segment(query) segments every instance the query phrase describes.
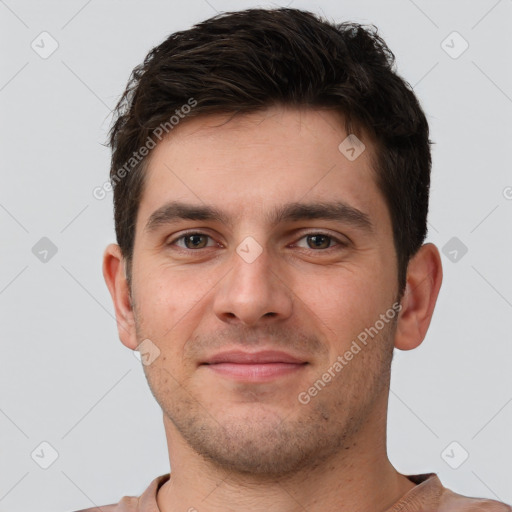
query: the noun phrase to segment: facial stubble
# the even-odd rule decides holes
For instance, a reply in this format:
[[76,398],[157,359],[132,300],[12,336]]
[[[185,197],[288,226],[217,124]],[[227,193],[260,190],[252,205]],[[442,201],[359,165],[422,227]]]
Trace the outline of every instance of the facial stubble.
[[[208,404],[201,399],[201,386],[194,386],[192,377],[181,381],[163,365],[164,357],[144,369],[152,393],[175,430],[196,453],[209,463],[224,470],[264,478],[285,478],[294,474],[307,471],[345,453],[357,444],[357,434],[372,415],[377,405],[388,395],[394,336],[396,325],[396,318],[382,329],[324,389],[307,404],[300,404],[296,395],[290,397],[291,411],[282,409],[280,400],[270,404],[254,399],[251,404],[233,401],[230,406],[226,403]],[[305,383],[305,388],[311,386],[323,374],[324,368],[312,381]],[[136,315],[137,339],[144,338]]]

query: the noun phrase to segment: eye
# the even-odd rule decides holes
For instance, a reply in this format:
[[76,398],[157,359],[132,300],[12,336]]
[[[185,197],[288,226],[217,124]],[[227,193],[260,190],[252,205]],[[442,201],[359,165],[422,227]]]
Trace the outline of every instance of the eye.
[[[191,232],[177,238],[169,243],[169,245],[176,245],[183,249],[191,249],[191,250],[214,246],[215,242],[211,238],[210,236],[203,233],[195,232]],[[212,243],[208,244],[208,239]]]
[[[323,233],[310,233],[301,238],[296,245],[303,248],[317,250],[325,250],[337,245],[346,246],[347,244],[330,235]],[[299,242],[305,239],[306,246]]]

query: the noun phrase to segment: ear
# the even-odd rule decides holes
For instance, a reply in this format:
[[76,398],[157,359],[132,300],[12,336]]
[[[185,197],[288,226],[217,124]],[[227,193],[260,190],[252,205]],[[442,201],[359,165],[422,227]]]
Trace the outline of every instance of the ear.
[[125,271],[125,262],[118,244],[110,244],[105,250],[103,258],[103,275],[113,301],[115,309],[118,331],[120,339],[125,346],[133,350],[137,348],[138,344],[135,326],[133,308],[130,296],[130,292]]
[[426,335],[433,313],[442,281],[442,267],[440,255],[436,246],[430,242],[422,246],[408,264],[406,289],[401,301],[402,308],[398,320],[395,338],[395,347],[402,350],[411,350],[420,345]]

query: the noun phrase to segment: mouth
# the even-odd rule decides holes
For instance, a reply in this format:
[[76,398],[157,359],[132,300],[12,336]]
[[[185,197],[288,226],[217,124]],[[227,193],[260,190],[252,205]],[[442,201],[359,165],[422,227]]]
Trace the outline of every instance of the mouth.
[[295,373],[301,370],[310,363],[300,358],[284,352],[276,351],[263,351],[255,353],[251,353],[240,351],[231,351],[217,354],[200,364],[216,373],[226,377],[241,381],[247,381],[251,382],[266,381],[279,377]]

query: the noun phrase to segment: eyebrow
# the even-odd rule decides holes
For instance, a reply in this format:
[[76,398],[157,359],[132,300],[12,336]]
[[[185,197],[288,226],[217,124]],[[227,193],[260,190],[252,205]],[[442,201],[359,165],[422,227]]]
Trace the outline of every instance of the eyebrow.
[[[345,223],[361,229],[369,233],[373,232],[373,225],[368,214],[354,207],[342,202],[324,202],[306,203],[292,202],[277,207],[266,216],[266,221],[273,226],[285,222],[296,222],[306,220],[333,220]],[[154,211],[149,218],[145,226],[144,231],[150,234],[162,226],[179,220],[208,221],[217,221],[230,227],[233,227],[233,220],[224,212],[213,206],[201,204],[192,204],[176,201],[171,201]]]

